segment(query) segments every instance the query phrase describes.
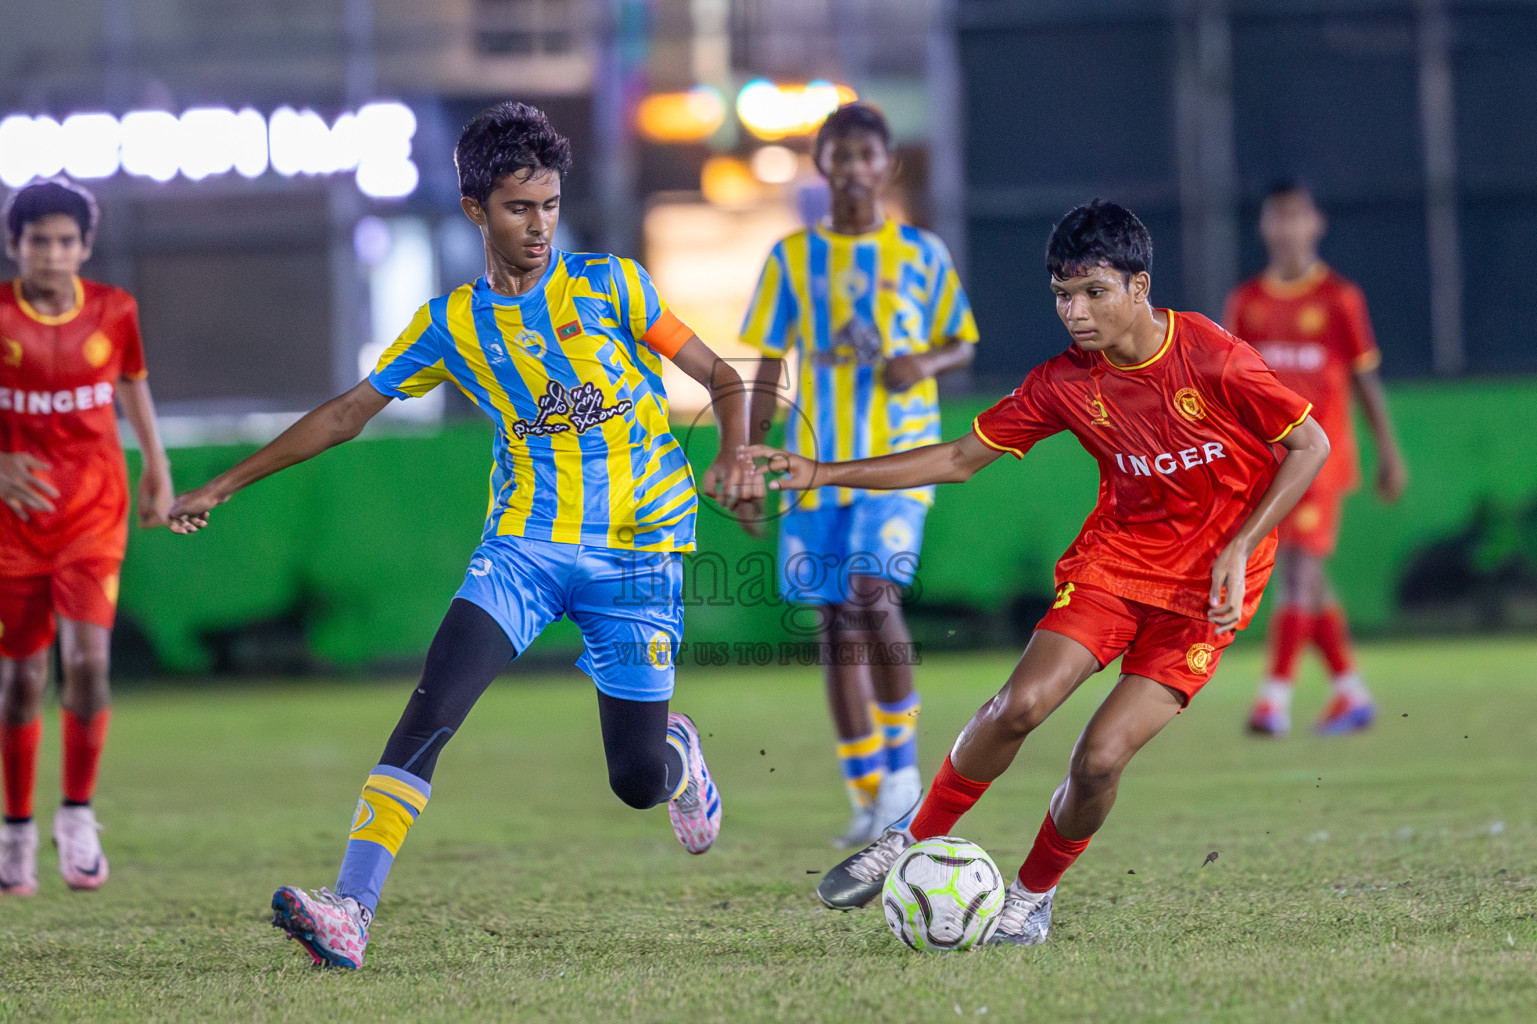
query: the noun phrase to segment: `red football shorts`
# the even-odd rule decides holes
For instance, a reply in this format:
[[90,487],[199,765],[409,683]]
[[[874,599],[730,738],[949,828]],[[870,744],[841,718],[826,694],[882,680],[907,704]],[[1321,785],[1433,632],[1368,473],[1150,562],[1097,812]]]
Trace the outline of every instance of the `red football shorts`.
[[1310,555],[1321,558],[1330,557],[1335,552],[1342,516],[1342,508],[1345,492],[1337,487],[1319,487],[1316,480],[1279,526],[1277,536],[1279,546],[1297,548]]
[[81,558],[58,565],[50,575],[19,577],[0,577],[0,656],[9,659],[28,658],[49,647],[56,636],[56,616],[109,628],[114,624],[121,560],[117,558]]
[[1224,649],[1234,640],[1234,630],[1218,635],[1214,624],[1152,605],[1126,600],[1094,585],[1065,583],[1059,586],[1055,602],[1036,628],[1061,634],[1082,644],[1093,654],[1102,667],[1122,656],[1122,673],[1143,675],[1179,693],[1185,705],[1212,677]]

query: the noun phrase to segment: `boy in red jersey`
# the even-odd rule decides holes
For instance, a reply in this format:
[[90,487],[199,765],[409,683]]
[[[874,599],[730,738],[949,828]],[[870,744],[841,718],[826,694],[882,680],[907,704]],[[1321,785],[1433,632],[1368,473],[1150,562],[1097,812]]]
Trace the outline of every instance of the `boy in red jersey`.
[[787,475],[769,485],[781,489],[830,485],[882,489],[964,481],[1006,452],[1019,457],[1048,435],[1069,430],[1100,464],[1099,501],[1056,569],[1057,597],[1003,688],[977,711],[958,738],[915,816],[828,872],[817,893],[830,908],[851,909],[873,899],[898,855],[916,840],[946,835],[1012,761],[1024,739],[1086,680],[1116,658],[1123,657],[1121,677],[1081,734],[1031,851],[1007,893],[993,942],[1030,945],[1046,939],[1057,882],[1105,820],[1114,802],[1121,773],[1132,757],[1183,709],[1213,673],[1224,649],[1252,616],[1273,564],[1275,527],[1301,496],[1328,456],[1328,438],[1309,415],[1309,404],[1281,385],[1252,349],[1201,316],[1154,308],[1149,301],[1151,241],[1141,222],[1117,204],[1099,201],[1069,211],[1050,236],[1046,260],[1057,309],[1075,345],[1034,369],[1018,389],[976,419],[972,432],[954,441],[856,462],[820,464],[758,445],[747,452]]
[[77,276],[90,254],[97,209],[88,192],[52,180],[24,187],[5,206],[6,246],[21,276],[0,286],[0,706],[0,769],[4,782],[4,823],[0,827],[0,894],[23,895],[35,892],[38,837],[32,809],[36,758],[41,732],[40,706],[47,681],[49,651],[57,634],[60,641],[63,804],[52,823],[61,874],[72,889],[97,889],[108,877],[91,802],[109,718],[108,658],[129,509],[127,476],[114,407],[116,398],[139,439],[145,465],[138,489],[138,521],[143,528],[165,523],[172,496],[169,465],[155,425],[134,300],[127,292]]
[[1360,289],[1319,260],[1318,246],[1326,230],[1325,220],[1305,185],[1288,180],[1271,188],[1261,209],[1260,230],[1270,259],[1265,271],[1236,288],[1229,297],[1224,316],[1226,328],[1253,345],[1284,385],[1314,403],[1314,415],[1330,439],[1332,457],[1280,528],[1277,557],[1279,601],[1271,623],[1268,673],[1247,722],[1250,732],[1280,737],[1289,731],[1295,662],[1310,641],[1318,646],[1330,670],[1333,694],[1314,730],[1321,734],[1343,734],[1367,728],[1375,718],[1375,706],[1356,669],[1345,616],[1327,578],[1325,564],[1336,548],[1343,498],[1359,484],[1359,462],[1351,412],[1351,391],[1359,397],[1378,452],[1377,492],[1383,502],[1396,502],[1406,484],[1406,472],[1393,432],[1377,368],[1381,360]]

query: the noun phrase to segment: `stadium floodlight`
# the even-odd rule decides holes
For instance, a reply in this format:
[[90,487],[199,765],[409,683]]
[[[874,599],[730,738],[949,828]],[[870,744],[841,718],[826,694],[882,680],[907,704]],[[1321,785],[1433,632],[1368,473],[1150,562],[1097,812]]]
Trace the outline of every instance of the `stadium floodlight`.
[[69,116],[62,122],[60,137],[63,153],[63,170],[72,177],[79,179],[108,178],[119,171],[120,125],[116,118],[107,113],[78,113]]
[[180,168],[180,123],[174,115],[163,111],[133,111],[124,116],[121,123],[121,157],[122,169],[130,174],[164,183],[174,178]]

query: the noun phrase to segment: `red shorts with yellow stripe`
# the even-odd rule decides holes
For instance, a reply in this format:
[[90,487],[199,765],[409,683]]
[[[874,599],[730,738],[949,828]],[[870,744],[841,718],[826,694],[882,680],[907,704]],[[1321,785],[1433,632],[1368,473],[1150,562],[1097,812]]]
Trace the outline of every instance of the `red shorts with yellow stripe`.
[[94,624],[109,629],[114,625],[121,557],[85,557],[61,563],[48,576],[0,577],[0,657],[23,660],[48,648],[56,637],[57,617]]
[[1127,600],[1094,585],[1065,583],[1058,587],[1056,600],[1037,628],[1066,636],[1087,647],[1102,667],[1122,656],[1121,672],[1145,676],[1177,692],[1185,705],[1213,675],[1224,649],[1234,640],[1234,631],[1218,635],[1212,623],[1143,603]]
[[1277,536],[1279,546],[1297,548],[1320,559],[1330,557],[1335,551],[1342,518],[1342,506],[1346,491],[1334,486],[1319,487],[1316,482],[1298,502],[1279,526]]

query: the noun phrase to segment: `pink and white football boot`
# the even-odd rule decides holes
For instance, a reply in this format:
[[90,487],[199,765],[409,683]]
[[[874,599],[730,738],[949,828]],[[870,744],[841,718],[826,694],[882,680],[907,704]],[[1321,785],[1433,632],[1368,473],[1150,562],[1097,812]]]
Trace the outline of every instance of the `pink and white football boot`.
[[703,758],[698,730],[690,718],[682,713],[673,712],[668,715],[669,722],[667,731],[670,739],[683,748],[687,781],[684,791],[669,802],[669,815],[674,832],[680,843],[692,854],[702,854],[709,849],[719,834],[722,812],[721,799]]
[[272,896],[273,926],[283,929],[289,938],[296,940],[307,950],[317,965],[357,970],[363,965],[371,914],[354,899],[337,895],[327,888],[306,892],[295,887],[283,886]]

